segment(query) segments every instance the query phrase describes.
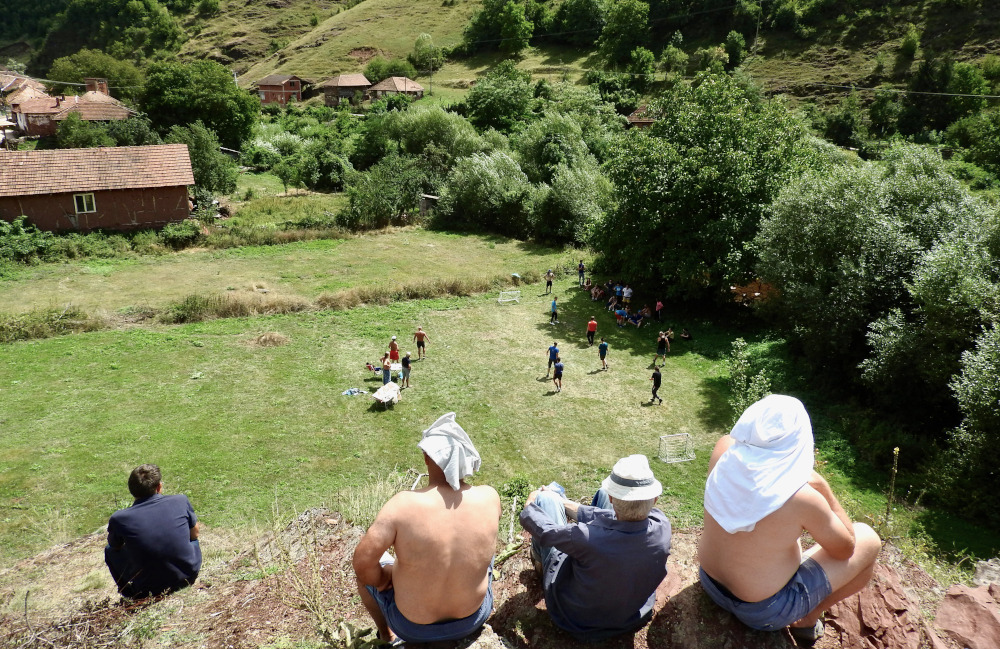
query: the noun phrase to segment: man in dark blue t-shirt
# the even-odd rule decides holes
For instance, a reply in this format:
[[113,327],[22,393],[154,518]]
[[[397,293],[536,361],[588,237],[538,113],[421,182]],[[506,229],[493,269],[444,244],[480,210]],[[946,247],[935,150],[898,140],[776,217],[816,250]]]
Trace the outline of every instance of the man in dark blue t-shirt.
[[547,368],[546,377],[548,376],[559,355],[559,349],[555,340],[552,345],[548,350],[548,364]]
[[105,550],[105,560],[122,596],[129,598],[141,598],[176,590],[194,583],[200,570],[202,559],[198,538],[199,525],[191,504],[185,495],[163,495],[160,469],[157,465],[146,464],[133,469],[128,482],[129,490],[135,499],[131,507],[117,511],[111,516],[108,526],[108,544]]

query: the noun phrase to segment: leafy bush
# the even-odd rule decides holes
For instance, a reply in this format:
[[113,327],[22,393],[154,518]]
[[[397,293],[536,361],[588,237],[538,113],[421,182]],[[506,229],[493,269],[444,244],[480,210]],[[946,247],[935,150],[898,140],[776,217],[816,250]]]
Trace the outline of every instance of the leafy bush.
[[728,68],[733,68],[738,67],[743,60],[746,54],[746,41],[742,34],[734,30],[729,32],[725,40],[724,45],[725,52],[728,56]]
[[197,220],[191,219],[187,219],[183,221],[175,223],[168,223],[161,231],[161,237],[165,244],[177,249],[189,246],[201,236],[202,225]]
[[907,26],[907,30],[900,44],[899,53],[900,56],[912,60],[915,56],[920,44],[921,35],[917,27],[911,23]]
[[765,370],[762,369],[755,373],[751,356],[746,341],[740,337],[733,341],[730,356],[725,360],[729,374],[729,385],[730,391],[729,404],[733,413],[732,423],[734,424],[748,407],[771,393],[771,384]]
[[198,187],[216,194],[228,194],[235,191],[239,171],[235,162],[228,156],[219,150],[219,138],[199,120],[193,123],[185,126],[173,126],[165,140],[168,143],[181,143],[187,145],[195,182]]
[[52,242],[54,236],[50,233],[41,231],[33,225],[27,222],[27,217],[22,215],[11,222],[0,219],[0,260],[5,260],[21,262],[36,259],[47,251]]
[[417,72],[413,64],[404,59],[386,59],[382,57],[375,57],[369,61],[364,70],[364,75],[371,83],[375,84],[387,78],[395,76],[413,79],[417,76]]

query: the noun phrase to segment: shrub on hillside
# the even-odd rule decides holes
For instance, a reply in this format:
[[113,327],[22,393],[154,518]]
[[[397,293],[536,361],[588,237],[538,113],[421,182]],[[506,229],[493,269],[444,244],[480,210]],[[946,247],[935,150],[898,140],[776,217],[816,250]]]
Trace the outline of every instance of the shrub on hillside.
[[22,215],[12,221],[0,220],[0,259],[21,262],[36,259],[44,253],[52,243],[53,234],[41,231],[33,225],[27,222],[27,217]]
[[504,152],[495,151],[488,154],[478,153],[458,161],[446,180],[434,222],[435,226],[447,229],[464,229],[493,232],[519,238],[527,238],[531,234],[530,218],[533,208],[535,189],[516,161]]
[[190,245],[201,236],[202,225],[196,220],[190,218],[180,222],[167,224],[161,231],[161,237],[165,244],[176,249],[182,248]]

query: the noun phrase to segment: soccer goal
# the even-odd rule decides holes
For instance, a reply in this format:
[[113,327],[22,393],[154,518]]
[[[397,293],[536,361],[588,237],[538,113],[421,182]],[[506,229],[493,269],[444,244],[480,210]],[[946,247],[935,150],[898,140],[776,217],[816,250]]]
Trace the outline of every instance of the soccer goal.
[[519,302],[521,294],[521,290],[513,290],[505,291],[501,290],[498,300],[500,304],[507,302]]
[[690,435],[687,433],[676,434],[660,436],[659,449],[659,459],[664,462],[671,463],[689,461],[693,460],[695,456]]

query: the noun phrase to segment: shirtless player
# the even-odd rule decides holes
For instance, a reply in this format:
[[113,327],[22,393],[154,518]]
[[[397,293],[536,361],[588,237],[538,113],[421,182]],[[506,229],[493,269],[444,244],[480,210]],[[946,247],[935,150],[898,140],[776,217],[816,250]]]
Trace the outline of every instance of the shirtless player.
[[[813,436],[808,414],[796,398],[773,394],[747,408],[729,435],[719,440],[711,457],[705,495],[705,524],[699,547],[701,585],[712,600],[754,630],[780,630],[787,626],[799,643],[810,645],[823,635],[822,614],[830,606],[861,590],[870,580],[881,545],[877,533],[865,523],[852,523],[827,484],[813,469]],[[799,540],[804,529],[817,543],[803,553]]]
[[413,335],[413,340],[417,343],[418,360],[426,357],[426,342],[429,342],[429,338],[426,334],[419,325],[416,332]]
[[[427,488],[398,493],[386,503],[356,548],[353,561],[362,601],[376,625],[380,639],[391,642],[396,636],[407,642],[419,643],[460,639],[478,631],[492,612],[492,558],[496,549],[501,508],[499,496],[491,486],[468,486],[463,479],[479,469],[480,458],[467,434],[454,420],[454,413],[447,413],[426,430],[420,443],[429,475]],[[395,559],[385,551],[391,547],[395,549]]]

